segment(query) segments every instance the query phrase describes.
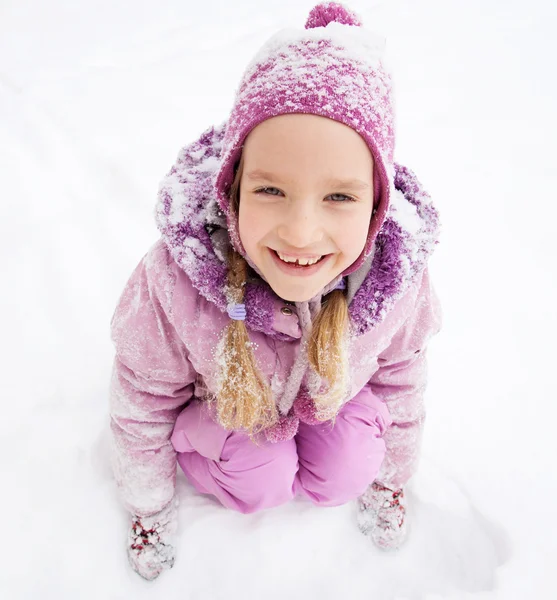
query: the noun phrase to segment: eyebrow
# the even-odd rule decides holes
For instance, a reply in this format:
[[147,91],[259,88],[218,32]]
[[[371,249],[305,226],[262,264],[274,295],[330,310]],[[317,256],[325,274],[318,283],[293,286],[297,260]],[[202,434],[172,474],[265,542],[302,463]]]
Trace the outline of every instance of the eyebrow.
[[[345,179],[331,178],[324,183],[333,187],[354,189],[359,190],[366,190],[370,188],[370,185],[361,180],[357,179]],[[247,178],[253,181],[265,181],[270,182],[283,183],[277,175],[261,170],[253,170],[246,174]]]

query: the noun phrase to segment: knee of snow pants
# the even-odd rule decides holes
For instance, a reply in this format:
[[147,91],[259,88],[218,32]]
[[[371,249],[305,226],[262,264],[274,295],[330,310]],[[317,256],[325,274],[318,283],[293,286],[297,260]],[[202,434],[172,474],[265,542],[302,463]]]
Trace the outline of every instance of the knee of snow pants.
[[342,407],[334,422],[330,421],[316,425],[301,423],[296,437],[299,465],[298,479],[301,490],[313,503],[323,506],[335,506],[343,504],[361,495],[377,476],[385,455],[385,444],[382,436],[392,422],[385,404],[371,393],[370,387],[365,386],[360,393]]
[[265,442],[257,447],[245,434],[226,430],[213,420],[201,401],[193,400],[179,415],[170,441],[177,452],[177,460],[189,481],[201,493],[213,494],[225,507],[244,513],[250,513],[284,504],[295,496],[294,485],[298,468],[298,461],[294,439],[278,443]]

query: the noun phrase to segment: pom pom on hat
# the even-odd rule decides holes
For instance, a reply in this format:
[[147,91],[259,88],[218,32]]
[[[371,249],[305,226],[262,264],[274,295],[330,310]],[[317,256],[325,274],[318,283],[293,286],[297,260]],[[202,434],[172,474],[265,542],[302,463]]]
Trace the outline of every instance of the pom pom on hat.
[[353,12],[349,10],[339,3],[331,2],[326,2],[316,5],[311,11],[305,25],[306,30],[318,27],[326,27],[329,23],[334,22],[346,25],[359,26],[363,26],[360,18]]

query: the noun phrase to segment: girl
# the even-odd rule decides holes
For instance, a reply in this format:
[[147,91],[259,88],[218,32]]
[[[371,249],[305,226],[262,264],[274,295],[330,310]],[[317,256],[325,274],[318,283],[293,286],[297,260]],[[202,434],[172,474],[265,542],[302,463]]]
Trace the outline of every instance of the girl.
[[132,567],[149,580],[174,563],[173,537],[176,530],[176,461],[197,491],[214,496],[223,506],[245,513],[275,507],[300,494],[319,506],[336,506],[358,498],[360,529],[382,548],[398,548],[407,530],[403,487],[415,470],[424,416],[422,399],[426,381],[426,345],[441,326],[439,305],[428,276],[427,261],[438,239],[438,214],[412,171],[393,162],[394,137],[392,83],[381,56],[382,42],[363,30],[357,16],[338,4],[328,3],[314,7],[303,30],[282,30],[265,44],[244,74],[229,119],[185,148],[160,186],[156,217],[162,236],[142,259],[124,289],[111,324],[116,353],[111,389],[111,419],[114,470],[121,497],[132,518],[127,550]]

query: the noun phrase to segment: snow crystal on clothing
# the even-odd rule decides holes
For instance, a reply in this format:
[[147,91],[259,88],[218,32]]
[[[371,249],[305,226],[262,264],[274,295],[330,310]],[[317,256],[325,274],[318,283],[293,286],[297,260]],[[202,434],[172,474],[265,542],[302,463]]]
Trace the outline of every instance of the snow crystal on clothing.
[[266,62],[280,49],[289,44],[297,45],[305,41],[309,50],[317,50],[319,41],[331,41],[338,49],[338,55],[341,60],[348,59],[355,62],[369,63],[374,60],[378,61],[384,58],[384,53],[387,39],[375,33],[363,28],[344,25],[336,22],[330,22],[326,28],[319,27],[307,30],[303,30],[292,28],[286,28],[271,36],[249,64],[247,71],[251,71],[258,63]]
[[183,244],[184,247],[195,251],[195,255],[196,257],[200,255],[202,256],[208,254],[208,252],[204,245],[197,239],[193,237],[188,237],[184,239]]
[[415,205],[411,204],[400,190],[394,189],[391,194],[391,206],[394,212],[393,217],[401,226],[405,230],[414,235],[418,232],[423,225],[423,223],[419,216]]

